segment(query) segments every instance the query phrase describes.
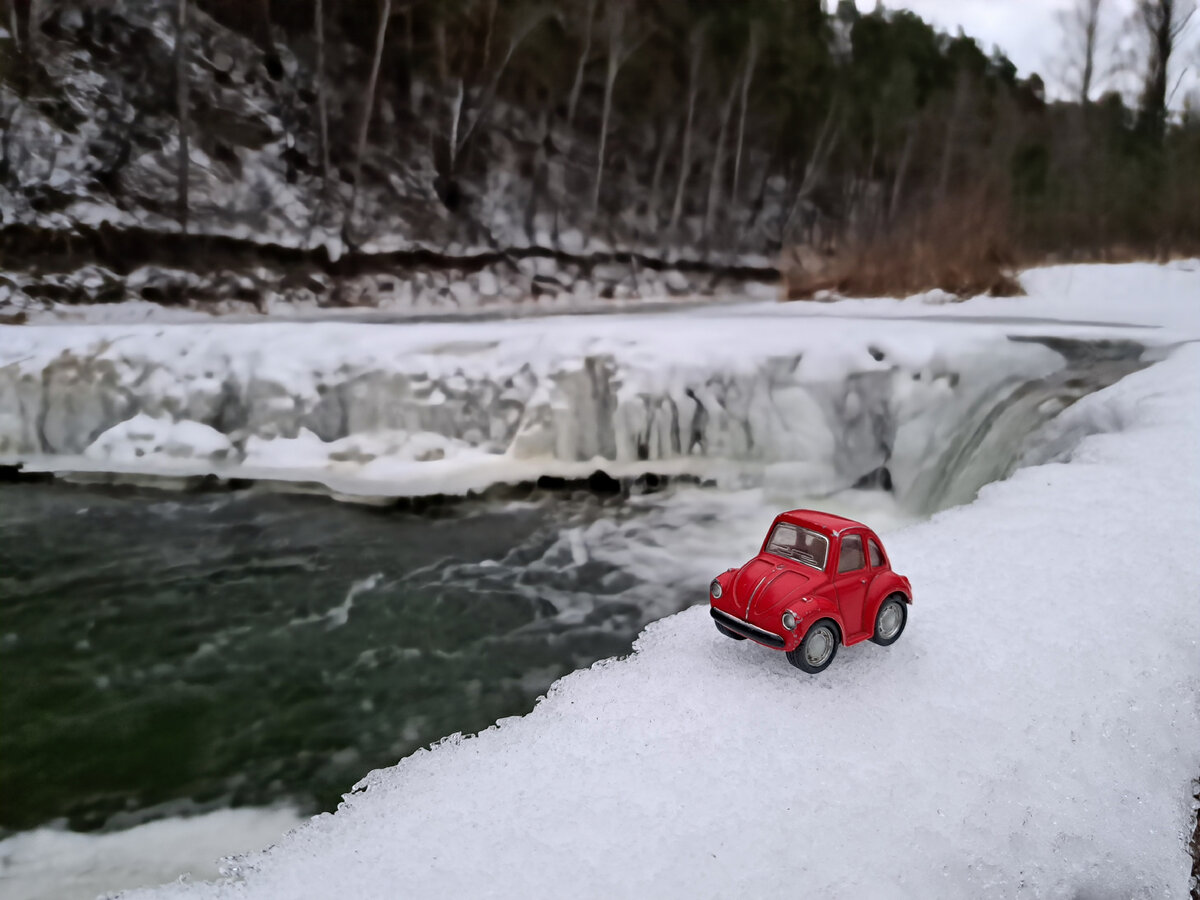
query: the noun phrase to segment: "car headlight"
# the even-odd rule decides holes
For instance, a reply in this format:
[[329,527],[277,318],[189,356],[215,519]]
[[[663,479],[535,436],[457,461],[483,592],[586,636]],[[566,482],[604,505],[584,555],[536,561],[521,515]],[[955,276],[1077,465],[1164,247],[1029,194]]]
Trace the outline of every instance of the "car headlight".
[[789,610],[782,615],[782,623],[785,629],[789,631],[793,630],[798,622],[793,612]]
[[720,599],[722,595],[722,588],[718,580],[715,579],[711,582],[710,589],[711,596],[715,599]]

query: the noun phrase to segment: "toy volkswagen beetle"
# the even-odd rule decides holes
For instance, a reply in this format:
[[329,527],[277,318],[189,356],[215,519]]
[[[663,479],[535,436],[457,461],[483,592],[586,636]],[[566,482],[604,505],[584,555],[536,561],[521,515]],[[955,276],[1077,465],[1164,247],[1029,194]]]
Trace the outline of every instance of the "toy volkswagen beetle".
[[878,535],[861,523],[835,515],[808,510],[793,510],[780,514],[773,523],[758,555],[738,569],[729,569],[710,584],[711,613],[721,634],[736,640],[750,639],[770,648],[785,651],[790,664],[812,674],[825,670],[834,659],[839,643],[849,646],[867,639],[884,646],[894,643],[904,630],[912,594],[910,580],[893,572]]

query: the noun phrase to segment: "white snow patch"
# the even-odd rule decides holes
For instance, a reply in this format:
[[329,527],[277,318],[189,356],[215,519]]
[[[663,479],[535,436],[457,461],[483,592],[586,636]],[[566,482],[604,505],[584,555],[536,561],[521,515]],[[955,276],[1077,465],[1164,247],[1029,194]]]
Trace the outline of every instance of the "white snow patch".
[[18,834],[0,842],[0,880],[6,900],[90,900],[100,894],[183,878],[213,878],[219,874],[217,860],[251,846],[264,846],[304,821],[294,810],[284,808],[223,810],[195,816],[164,819],[121,831],[87,834],[44,828]]
[[174,421],[152,417],[144,413],[139,414],[105,431],[84,450],[84,456],[92,459],[128,463],[144,460],[169,464],[174,460],[196,460],[221,461],[234,451],[230,438],[206,425],[192,421]]

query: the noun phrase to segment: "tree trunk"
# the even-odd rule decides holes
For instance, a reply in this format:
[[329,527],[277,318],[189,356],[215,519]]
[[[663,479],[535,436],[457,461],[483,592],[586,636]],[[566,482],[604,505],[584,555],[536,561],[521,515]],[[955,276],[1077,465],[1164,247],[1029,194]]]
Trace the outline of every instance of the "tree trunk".
[[619,69],[619,62],[614,49],[610,50],[606,74],[605,87],[595,175],[591,203],[591,210],[593,217],[598,209],[601,190],[606,148],[608,126],[611,110],[613,88]]
[[177,181],[177,217],[182,231],[185,235],[188,231],[189,183],[189,85],[187,75],[187,0],[178,0],[176,14],[176,43],[174,53],[178,126]]
[[468,144],[481,122],[485,121],[490,112],[501,79],[515,52],[528,36],[548,15],[548,11],[544,8],[533,13],[518,26],[511,38],[502,61],[490,80],[480,100],[476,114],[458,141],[454,153],[455,159]]
[[324,11],[323,0],[314,0],[314,24],[316,44],[316,69],[315,73],[319,136],[319,147],[322,178],[322,190],[327,191],[329,187],[330,173],[330,158],[328,124],[325,90],[325,42],[323,20]]
[[1085,4],[1083,24],[1084,36],[1084,60],[1080,91],[1080,103],[1085,106],[1090,103],[1090,95],[1094,72],[1095,58],[1100,11],[1102,0],[1084,0]]
[[545,172],[547,160],[546,143],[549,131],[550,114],[544,108],[539,117],[538,140],[534,155],[532,175],[530,181],[530,192],[524,216],[524,226],[527,238],[531,244],[537,243],[535,228],[537,211],[545,180]]
[[910,122],[892,188],[888,212],[888,221],[894,221],[898,213],[905,181],[910,163],[915,142],[916,129],[914,124]]
[[791,223],[804,200],[808,198],[820,184],[825,163],[840,135],[841,124],[837,120],[838,107],[835,102],[828,110],[816,143],[810,156],[805,165],[801,182],[787,211],[780,221],[779,234],[780,243],[787,247],[791,232]]
[[343,222],[343,238],[348,244],[349,231],[352,226],[360,187],[362,168],[362,160],[365,153],[370,124],[373,113],[376,89],[391,8],[391,0],[380,0],[380,16],[378,25],[372,66],[366,90],[364,107],[359,128],[352,171],[353,177],[351,199]]
[[714,155],[713,165],[710,174],[710,180],[705,210],[703,236],[706,242],[710,234],[717,207],[720,202],[721,186],[725,161],[725,142],[736,96],[737,84],[736,80],[730,85],[730,90],[721,108],[720,122]]
[[17,5],[18,0],[9,0],[8,6],[9,18],[9,23],[8,27],[14,43],[17,53],[22,53],[24,48],[21,32],[20,23],[18,18]]
[[660,133],[658,149],[652,174],[647,203],[647,209],[656,231],[660,223],[658,212],[659,198],[663,173],[669,151],[674,142],[677,125],[673,117],[664,126]]
[[965,113],[968,91],[967,76],[965,72],[960,71],[957,80],[955,94],[946,127],[945,137],[937,187],[937,196],[939,200],[944,200],[948,194],[959,133],[960,120]]
[[39,0],[15,0],[17,8],[15,18],[18,24],[18,31],[17,38],[27,56],[32,57],[36,55],[36,45],[38,38]]
[[488,0],[487,9],[485,31],[482,52],[481,72],[486,72],[490,64],[491,46],[495,20],[497,9],[497,0]]
[[456,90],[451,109],[450,128],[448,139],[448,166],[445,175],[447,179],[452,179],[456,173],[459,144],[458,134],[465,94],[465,87],[462,78],[456,80]]
[[593,21],[597,0],[587,0],[584,42],[578,61],[574,79],[569,97],[566,126],[569,131],[572,126],[581,90],[587,59],[590,53],[592,38]]
[[752,27],[750,34],[746,66],[740,94],[740,109],[731,198],[732,203],[737,202],[742,157],[749,91],[758,53],[758,31]]
[[699,90],[699,74],[702,51],[701,33],[698,29],[692,36],[689,69],[688,97],[678,179],[669,225],[669,229],[674,232],[681,216],[684,194],[691,167],[692,135],[695,108]]
[[1139,125],[1143,131],[1158,139],[1162,136],[1167,117],[1167,81],[1169,64],[1179,38],[1194,12],[1194,7],[1185,12],[1178,0],[1140,0],[1139,13],[1148,41],[1147,71],[1139,114]]
[[433,26],[435,39],[438,82],[440,87],[444,88],[449,80],[449,70],[448,66],[445,24],[439,16]]
[[409,111],[415,115],[417,111],[415,44],[413,28],[413,8],[411,4],[404,10],[406,63],[408,72],[407,96]]

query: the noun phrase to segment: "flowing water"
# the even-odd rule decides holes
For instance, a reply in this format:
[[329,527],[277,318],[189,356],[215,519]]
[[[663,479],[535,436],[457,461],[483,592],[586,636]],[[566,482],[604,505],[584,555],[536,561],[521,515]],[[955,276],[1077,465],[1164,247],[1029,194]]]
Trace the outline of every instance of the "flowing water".
[[[595,660],[626,652],[645,623],[704,600],[710,564],[733,565],[752,553],[771,514],[756,492],[728,493],[691,488],[635,497],[536,493],[523,500],[462,503],[420,514],[333,503],[327,499],[254,492],[187,494],[52,484],[0,485],[0,720],[0,825],[9,833],[56,822],[75,830],[123,828],[170,813],[287,802],[304,811],[330,810],[359,777],[449,733],[479,731],[502,717],[527,712],[554,679]],[[899,520],[883,492],[856,492],[854,511]]]

